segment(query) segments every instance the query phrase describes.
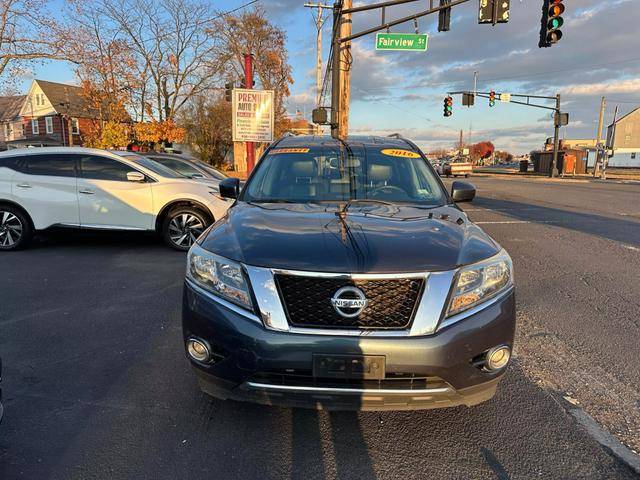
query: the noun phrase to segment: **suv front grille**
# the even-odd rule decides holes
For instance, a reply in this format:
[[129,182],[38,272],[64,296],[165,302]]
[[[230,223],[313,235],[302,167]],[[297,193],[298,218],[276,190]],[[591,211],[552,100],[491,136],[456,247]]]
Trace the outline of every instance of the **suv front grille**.
[[[405,278],[358,280],[339,278],[322,278],[282,274],[275,274],[275,280],[288,317],[290,325],[300,327],[376,329],[405,329],[410,326],[425,282],[423,278]],[[368,303],[357,317],[347,318],[337,313],[331,302],[332,298],[341,287],[354,286],[363,291]]]

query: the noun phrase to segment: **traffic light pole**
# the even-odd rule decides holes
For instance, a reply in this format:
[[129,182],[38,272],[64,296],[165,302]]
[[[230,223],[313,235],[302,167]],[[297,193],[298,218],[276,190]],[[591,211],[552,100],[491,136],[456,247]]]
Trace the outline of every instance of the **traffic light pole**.
[[[559,130],[562,125],[561,120],[561,97],[559,93],[554,97],[533,95],[515,94],[510,94],[510,97],[521,98],[526,98],[526,102],[517,100],[510,99],[508,103],[510,103],[549,110],[554,111],[554,145],[552,161],[549,176],[554,177],[558,175],[557,169],[559,149]],[[555,100],[556,104],[554,108],[544,105],[539,105],[531,102],[531,99]],[[474,96],[490,99],[491,92],[476,92]],[[448,92],[448,95],[465,94],[471,94],[471,92],[463,91],[457,91],[455,92]],[[494,95],[501,96],[501,94],[494,92]]]
[[560,105],[561,99],[560,94],[557,94],[556,99],[556,113],[554,116],[554,147],[551,167],[549,176],[552,178],[558,176],[558,171],[557,167],[558,163],[559,143],[559,137],[560,123],[559,119],[560,111]]

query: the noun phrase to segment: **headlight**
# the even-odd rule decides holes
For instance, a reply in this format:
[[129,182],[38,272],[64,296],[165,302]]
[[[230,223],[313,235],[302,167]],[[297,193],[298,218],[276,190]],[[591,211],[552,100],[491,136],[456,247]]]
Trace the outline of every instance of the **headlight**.
[[464,267],[459,271],[454,289],[449,304],[446,316],[452,316],[479,304],[487,300],[510,287],[513,283],[513,271],[511,258],[503,249],[500,253],[489,259],[479,263]]
[[216,295],[235,304],[251,310],[252,304],[247,282],[240,264],[211,253],[194,244],[188,253],[187,270],[187,277],[199,286]]

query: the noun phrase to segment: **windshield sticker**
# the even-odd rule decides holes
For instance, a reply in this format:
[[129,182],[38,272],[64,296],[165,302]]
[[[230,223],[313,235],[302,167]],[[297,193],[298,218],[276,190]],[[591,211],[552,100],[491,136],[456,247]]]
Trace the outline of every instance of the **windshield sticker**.
[[400,149],[382,149],[381,153],[388,156],[407,158],[420,158],[420,155],[418,153],[406,150]]
[[272,150],[268,153],[272,154],[276,154],[295,153],[308,153],[310,149],[308,148],[279,148],[277,149]]

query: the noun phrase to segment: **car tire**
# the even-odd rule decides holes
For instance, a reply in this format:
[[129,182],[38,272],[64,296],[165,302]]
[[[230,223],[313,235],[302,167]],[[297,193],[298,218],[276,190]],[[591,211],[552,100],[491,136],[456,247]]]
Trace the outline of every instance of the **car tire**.
[[465,174],[464,177],[464,178],[468,178],[469,176],[469,174]]
[[162,236],[166,244],[172,248],[181,251],[187,251],[204,230],[213,222],[210,216],[202,210],[191,206],[178,206],[171,209],[164,219],[162,229]]
[[25,215],[23,211],[13,206],[0,206],[0,250],[4,251],[17,250],[26,247],[33,237],[33,229],[29,218]]

